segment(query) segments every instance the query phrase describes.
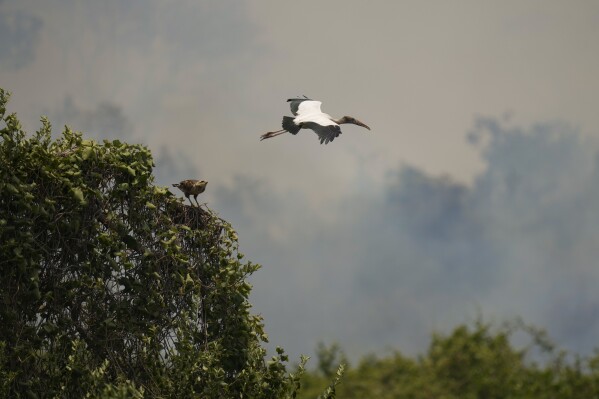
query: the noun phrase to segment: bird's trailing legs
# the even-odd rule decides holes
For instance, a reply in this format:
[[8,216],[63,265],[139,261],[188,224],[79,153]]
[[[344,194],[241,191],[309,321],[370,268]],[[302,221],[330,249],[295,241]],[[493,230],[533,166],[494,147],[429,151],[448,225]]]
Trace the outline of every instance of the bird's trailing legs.
[[270,132],[264,133],[266,134],[261,135],[260,141],[270,138],[275,137],[282,134],[287,133],[287,130],[285,129],[281,129],[281,130]]

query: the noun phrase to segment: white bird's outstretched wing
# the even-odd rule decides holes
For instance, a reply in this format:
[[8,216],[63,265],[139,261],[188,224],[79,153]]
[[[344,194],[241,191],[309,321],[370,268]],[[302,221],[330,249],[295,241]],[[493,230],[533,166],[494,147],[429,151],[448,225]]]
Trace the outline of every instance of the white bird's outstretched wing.
[[321,101],[309,100],[300,103],[298,107],[297,115],[300,116],[310,115],[317,114],[322,114],[321,107]]
[[321,124],[318,122],[311,121],[309,122],[304,122],[303,125],[306,128],[313,130],[318,136],[321,144],[327,144],[332,141],[342,133],[339,125],[327,119],[325,124]]
[[314,113],[321,113],[320,107],[321,103],[320,101],[317,101],[306,98],[295,98],[293,99],[289,99],[286,101],[290,102],[290,107],[291,111],[295,116],[303,114]]
[[295,98],[293,99],[289,99],[287,100],[289,103],[292,114],[296,116],[298,113],[299,106],[302,102],[306,101],[310,101],[309,99]]
[[318,136],[321,144],[326,144],[332,141],[342,133],[339,125],[333,121],[330,115],[326,114],[321,111],[321,102],[307,98],[295,98],[288,100],[292,113],[296,116],[293,120],[294,125],[313,130]]
[[309,100],[311,101],[305,101],[301,103],[298,108],[297,116],[295,117],[294,122],[299,125],[308,122],[314,122],[321,125],[330,125],[336,123],[331,120],[331,116],[324,113],[323,114],[320,108],[322,102],[318,101]]

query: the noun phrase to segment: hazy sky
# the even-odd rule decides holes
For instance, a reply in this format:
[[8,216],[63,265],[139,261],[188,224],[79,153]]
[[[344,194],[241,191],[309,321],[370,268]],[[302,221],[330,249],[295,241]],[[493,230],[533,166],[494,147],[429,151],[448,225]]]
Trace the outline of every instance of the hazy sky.
[[[254,311],[263,314],[272,343],[298,353],[311,353],[318,341],[338,341],[352,355],[392,347],[408,352],[423,350],[433,329],[445,330],[479,315],[498,322],[519,316],[544,328],[563,346],[586,354],[599,343],[599,264],[599,114],[597,110],[599,87],[599,3],[592,1],[411,2],[313,1],[177,1],[143,0],[88,2],[73,0],[0,0],[0,86],[13,93],[9,110],[17,111],[27,131],[37,130],[41,114],[49,115],[57,132],[66,124],[95,138],[119,138],[148,145],[155,152],[157,180],[163,185],[186,178],[201,178],[210,182],[203,200],[238,229],[242,252],[265,267],[252,278]],[[286,98],[303,95],[323,101],[323,110],[335,116],[352,115],[372,127],[372,131],[344,125],[343,135],[328,145],[320,145],[310,130],[261,142],[258,135],[279,128],[282,115],[290,115]]]

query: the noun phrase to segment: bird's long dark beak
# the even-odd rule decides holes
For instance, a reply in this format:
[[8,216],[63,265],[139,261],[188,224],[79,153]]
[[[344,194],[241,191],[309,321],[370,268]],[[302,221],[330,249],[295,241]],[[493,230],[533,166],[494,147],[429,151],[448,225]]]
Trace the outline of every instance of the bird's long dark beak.
[[358,120],[355,120],[355,124],[365,128],[369,130],[371,130],[369,126]]

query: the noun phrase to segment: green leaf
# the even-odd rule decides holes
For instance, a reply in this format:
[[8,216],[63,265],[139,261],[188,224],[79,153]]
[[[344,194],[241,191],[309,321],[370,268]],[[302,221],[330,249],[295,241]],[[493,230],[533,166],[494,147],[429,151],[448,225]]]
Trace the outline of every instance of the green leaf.
[[6,183],[5,186],[8,190],[9,191],[14,194],[18,194],[19,192],[19,190],[13,185],[9,183]]
[[89,159],[94,153],[94,151],[93,147],[90,146],[85,148],[82,153],[82,159],[85,160]]
[[141,246],[137,240],[132,236],[128,234],[122,237],[123,241],[129,249],[131,249],[139,251],[141,247]]
[[71,189],[71,191],[76,200],[77,199],[83,205],[85,205],[87,203],[84,197],[83,191],[79,187],[75,187]]

